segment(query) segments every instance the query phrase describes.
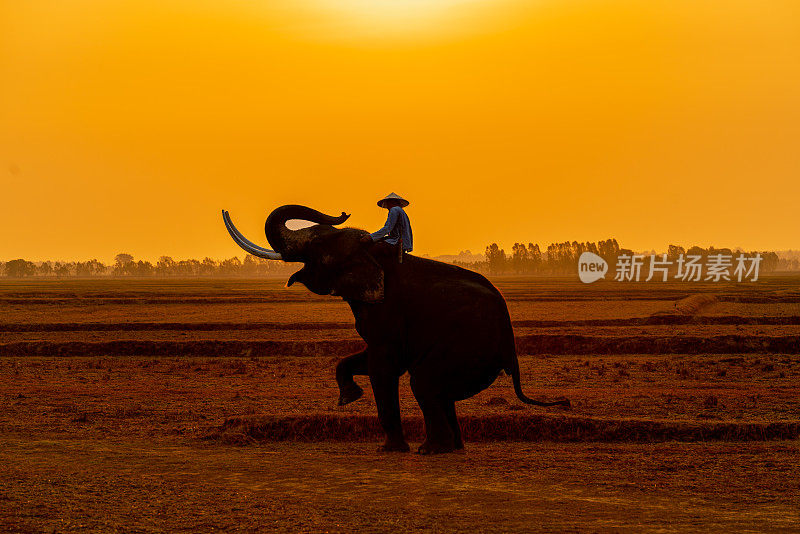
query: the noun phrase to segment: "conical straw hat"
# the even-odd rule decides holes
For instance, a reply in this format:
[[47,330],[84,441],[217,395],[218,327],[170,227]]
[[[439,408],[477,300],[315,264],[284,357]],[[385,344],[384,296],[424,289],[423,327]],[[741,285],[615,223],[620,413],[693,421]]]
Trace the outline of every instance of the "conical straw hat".
[[382,199],[377,202],[378,206],[383,208],[385,201],[390,200],[394,200],[399,201],[401,207],[405,207],[409,205],[409,202],[393,192],[388,195]]

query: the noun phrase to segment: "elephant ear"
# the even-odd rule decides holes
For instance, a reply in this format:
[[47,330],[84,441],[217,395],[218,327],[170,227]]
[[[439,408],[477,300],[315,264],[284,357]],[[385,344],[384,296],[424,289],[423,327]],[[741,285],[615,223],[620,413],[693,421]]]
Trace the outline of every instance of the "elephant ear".
[[366,251],[361,251],[349,259],[342,267],[333,284],[333,294],[340,296],[348,300],[353,300],[371,303],[378,303],[383,301],[384,295],[384,271],[380,264]]

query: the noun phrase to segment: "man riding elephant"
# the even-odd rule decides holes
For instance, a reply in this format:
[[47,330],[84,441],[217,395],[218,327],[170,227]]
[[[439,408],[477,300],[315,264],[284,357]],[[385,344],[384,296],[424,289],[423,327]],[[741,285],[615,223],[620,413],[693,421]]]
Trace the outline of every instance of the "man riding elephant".
[[375,252],[379,254],[395,253],[398,261],[402,262],[403,254],[413,250],[413,235],[409,218],[403,208],[411,204],[406,200],[393,192],[377,202],[378,206],[388,210],[387,219],[383,227],[371,234],[362,238],[363,243],[375,242]]

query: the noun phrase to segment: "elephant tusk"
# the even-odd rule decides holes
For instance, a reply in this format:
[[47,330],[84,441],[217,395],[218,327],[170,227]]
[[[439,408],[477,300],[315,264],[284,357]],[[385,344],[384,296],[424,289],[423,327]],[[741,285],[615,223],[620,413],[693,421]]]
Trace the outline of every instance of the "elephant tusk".
[[229,231],[234,238],[238,243],[243,243],[247,245],[251,248],[264,252],[268,252],[275,253],[273,250],[264,248],[259,246],[245,238],[238,230],[233,224],[229,214],[230,213],[223,209],[223,219]]
[[255,256],[267,259],[276,260],[282,260],[281,254],[269,249],[264,248],[257,245],[246,239],[235,227],[230,218],[229,214],[226,210],[222,210],[223,221],[229,233],[235,242],[243,249],[247,252]]

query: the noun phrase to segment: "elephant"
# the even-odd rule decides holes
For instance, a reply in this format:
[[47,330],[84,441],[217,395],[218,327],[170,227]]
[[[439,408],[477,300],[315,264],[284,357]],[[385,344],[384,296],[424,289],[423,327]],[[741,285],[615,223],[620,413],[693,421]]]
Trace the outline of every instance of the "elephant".
[[[515,393],[523,403],[540,406],[569,406],[569,399],[544,402],[529,399],[522,391],[514,335],[507,306],[500,292],[481,274],[456,266],[408,254],[400,262],[396,253],[389,253],[364,238],[369,232],[355,228],[336,228],[348,219],[350,215],[330,216],[303,205],[283,205],[271,212],[265,224],[266,237],[272,249],[263,248],[247,240],[234,226],[227,211],[223,211],[223,219],[231,237],[247,252],[263,258],[303,263],[303,267],[289,277],[288,286],[299,282],[315,294],[339,296],[349,304],[355,319],[355,328],[366,343],[366,349],[342,359],[336,367],[336,377],[340,390],[339,404],[357,400],[363,392],[353,379],[354,375],[369,376],[380,423],[387,437],[381,451],[409,452],[402,428],[399,401],[399,378],[409,372],[412,392],[422,411],[426,437],[418,452],[422,454],[446,453],[464,448],[454,402],[471,397],[489,387],[503,370],[511,376]],[[301,220],[316,224],[291,231],[285,224],[290,220]]]

